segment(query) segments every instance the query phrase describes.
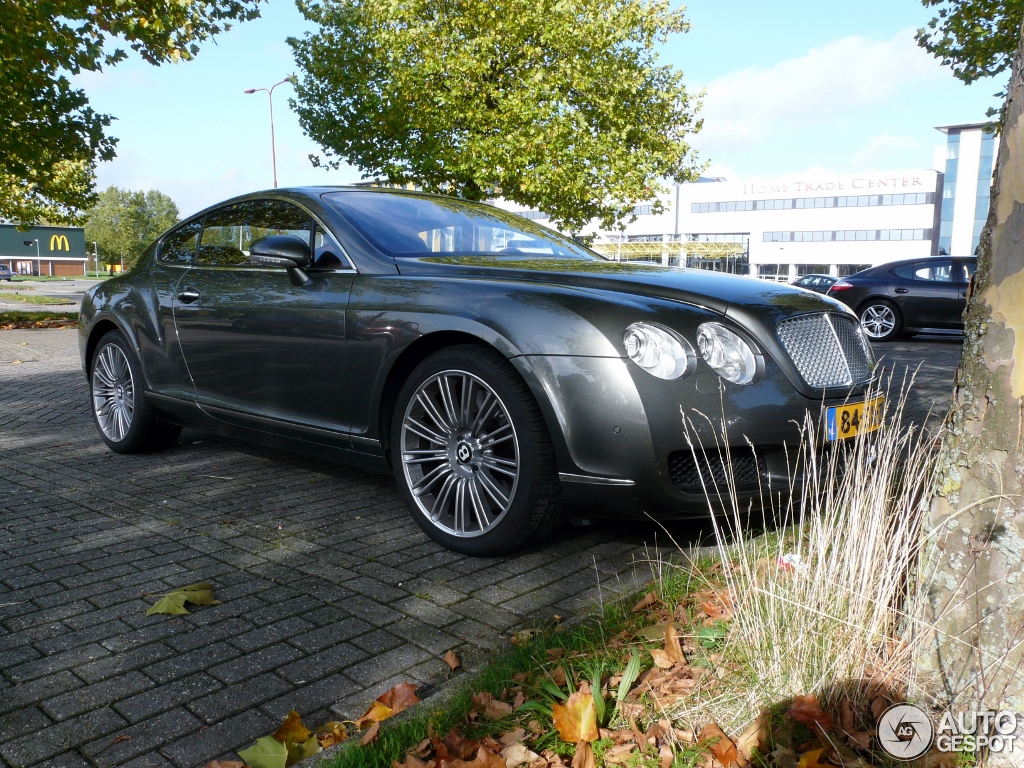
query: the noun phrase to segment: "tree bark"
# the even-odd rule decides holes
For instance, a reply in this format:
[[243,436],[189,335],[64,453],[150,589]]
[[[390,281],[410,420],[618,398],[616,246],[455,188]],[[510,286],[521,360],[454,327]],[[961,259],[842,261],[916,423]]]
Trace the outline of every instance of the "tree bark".
[[[962,360],[956,375],[952,405],[938,459],[937,490],[927,523],[936,545],[926,565],[924,620],[930,641],[918,659],[919,680],[936,705],[966,712],[983,709],[1024,711],[1024,685],[1021,666],[1024,635],[1024,353],[1024,30],[1013,62],[989,212],[978,253],[978,264],[967,306]],[[989,766],[1024,766],[1024,738],[1013,753],[991,754]]]

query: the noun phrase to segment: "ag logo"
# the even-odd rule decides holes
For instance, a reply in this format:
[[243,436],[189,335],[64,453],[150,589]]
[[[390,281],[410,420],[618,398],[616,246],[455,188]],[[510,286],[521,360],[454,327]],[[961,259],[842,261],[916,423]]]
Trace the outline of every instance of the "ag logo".
[[888,755],[901,760],[913,760],[924,754],[931,746],[933,735],[933,726],[926,712],[915,705],[901,704],[890,707],[884,712],[878,722],[877,735],[880,746]]
[[55,235],[57,234],[51,236],[49,243],[49,247],[50,251],[58,251],[62,250],[66,251],[70,251],[69,241],[65,235]]

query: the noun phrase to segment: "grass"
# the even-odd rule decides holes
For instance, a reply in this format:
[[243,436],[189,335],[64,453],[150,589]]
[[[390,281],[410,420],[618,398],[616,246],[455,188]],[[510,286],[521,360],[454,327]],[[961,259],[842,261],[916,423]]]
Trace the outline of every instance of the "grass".
[[72,305],[78,302],[74,299],[66,299],[55,297],[46,296],[24,295],[18,293],[12,294],[4,293],[3,299],[39,305]]
[[0,283],[0,291],[32,291],[36,289],[32,286],[27,286],[8,284]]
[[77,314],[72,311],[64,312],[38,311],[0,311],[0,330],[44,328],[73,328],[78,326]]
[[[707,495],[729,512],[714,519],[717,556],[680,563],[661,560],[650,564],[659,605],[636,612],[633,596],[604,605],[598,617],[571,628],[549,627],[497,659],[436,712],[411,710],[409,718],[383,729],[376,744],[340,750],[331,768],[389,768],[421,740],[459,727],[466,736],[500,735],[524,722],[520,711],[501,722],[466,721],[473,708],[471,694],[480,690],[507,699],[514,680],[524,681],[538,718],[548,725],[555,686],[548,684],[554,666],[563,666],[569,686],[596,677],[611,709],[610,728],[654,723],[666,717],[674,727],[696,733],[709,722],[717,723],[734,739],[764,712],[771,735],[765,748],[808,750],[807,743],[830,746],[847,760],[866,756],[847,747],[847,734],[865,733],[875,726],[872,708],[904,700],[915,684],[913,661],[924,635],[917,624],[924,514],[930,504],[936,437],[902,421],[905,396],[898,394],[887,403],[886,428],[838,445],[821,446],[814,429],[806,428],[797,463],[808,479],[785,504],[765,497],[762,514],[740,505],[731,489],[707,488]],[[705,670],[692,690],[680,696],[664,695],[669,687],[636,686],[623,706],[615,707],[614,684],[634,654],[649,669],[668,620],[678,625],[689,667]],[[785,715],[795,695],[814,694],[827,713],[851,712],[848,724],[828,734],[817,734]],[[675,743],[672,768],[704,765],[708,755],[698,746],[684,740]],[[734,615],[718,621],[696,608],[706,594],[723,594]],[[575,749],[550,730],[535,736],[529,748],[571,755]],[[634,753],[630,768],[653,768],[659,759]],[[602,758],[610,743],[601,739],[593,744],[598,766],[611,765]],[[870,754],[870,764],[883,768],[897,764],[883,755]],[[640,680],[657,680],[657,668]],[[767,755],[759,765],[776,765]],[[962,756],[957,764],[970,765],[972,760]],[[691,446],[700,461],[703,448]],[[563,661],[552,663],[553,650]]]

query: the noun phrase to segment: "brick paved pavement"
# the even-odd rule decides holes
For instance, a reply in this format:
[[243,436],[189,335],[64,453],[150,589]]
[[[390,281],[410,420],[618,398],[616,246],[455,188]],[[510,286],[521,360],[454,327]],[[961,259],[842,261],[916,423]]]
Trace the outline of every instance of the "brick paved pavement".
[[[115,457],[100,441],[89,416],[73,331],[0,331],[0,764],[69,768],[120,765],[187,768],[228,753],[272,731],[290,708],[313,720],[358,714],[374,696],[399,680],[412,679],[431,688],[446,679],[442,655],[453,647],[469,666],[482,663],[513,629],[557,614],[574,615],[596,604],[598,578],[607,596],[645,580],[643,561],[659,541],[654,527],[610,523],[568,532],[539,550],[508,558],[473,559],[438,548],[410,521],[390,477],[269,451],[187,429],[175,450],[145,457]],[[910,413],[920,419],[936,397],[944,405],[960,344],[941,340],[879,345],[879,352],[912,366],[925,361]],[[144,592],[157,593],[198,580],[212,580],[223,603],[183,617],[145,616]],[[673,525],[672,534],[679,542],[695,542],[711,534],[701,523]]]

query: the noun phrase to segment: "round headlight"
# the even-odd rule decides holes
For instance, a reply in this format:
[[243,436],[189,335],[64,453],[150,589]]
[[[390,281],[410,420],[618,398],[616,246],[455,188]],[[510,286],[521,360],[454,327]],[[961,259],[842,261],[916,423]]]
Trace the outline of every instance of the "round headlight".
[[695,353],[689,342],[671,330],[655,325],[641,322],[630,325],[626,330],[623,337],[623,343],[627,356],[635,363],[653,376],[667,380],[680,378],[690,372],[695,364]]
[[748,384],[752,382],[757,372],[757,361],[751,348],[741,337],[718,323],[704,323],[698,327],[697,341],[700,352],[705,361],[723,378],[735,384]]

